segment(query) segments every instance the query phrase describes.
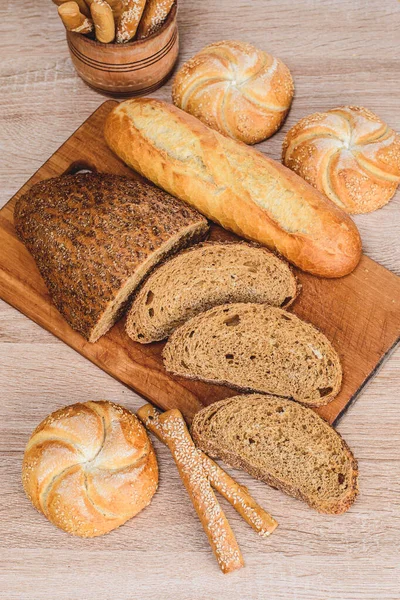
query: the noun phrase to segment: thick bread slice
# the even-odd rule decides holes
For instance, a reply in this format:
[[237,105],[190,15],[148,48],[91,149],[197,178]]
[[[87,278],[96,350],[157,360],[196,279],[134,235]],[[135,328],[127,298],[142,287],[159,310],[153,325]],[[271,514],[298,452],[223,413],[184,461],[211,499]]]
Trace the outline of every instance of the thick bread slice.
[[222,459],[234,467],[243,469],[255,477],[295,497],[303,500],[318,511],[324,513],[337,514],[345,512],[355,500],[358,492],[357,482],[358,472],[357,463],[351,451],[338,433],[312,410],[291,401],[271,396],[254,394],[234,397],[213,404],[196,414],[193,421],[191,433],[196,444],[210,456]]
[[196,208],[207,217],[244,238],[255,241],[277,251],[299,268],[323,277],[340,277],[352,271],[361,258],[361,241],[357,228],[347,214],[289,169],[244,144],[228,138],[209,128],[196,118],[173,106],[155,99],[141,98],[123,102],[117,105],[106,119],[105,138],[111,149],[127,164],[165,190]]
[[144,343],[161,340],[167,337],[179,326],[194,316],[215,306],[227,303],[246,302],[266,303],[275,306],[287,306],[292,303],[298,292],[296,279],[287,263],[265,249],[245,243],[213,242],[206,242],[178,254],[157,268],[144,283],[135,298],[127,318],[126,331],[133,340]]
[[338,356],[327,338],[310,324],[304,322],[294,315],[283,310],[265,305],[250,303],[218,306],[191,319],[172,334],[163,351],[164,363],[167,370],[179,376],[228,385],[244,391],[256,391],[291,398],[310,406],[320,406],[328,403],[336,396],[340,388],[342,371]]
[[207,221],[195,210],[153,186],[114,175],[92,173],[63,176],[38,183],[17,201],[14,214],[15,225],[17,232],[33,256],[54,303],[73,329],[79,332],[93,343],[114,324],[132,293],[155,265],[168,255],[205,237],[208,230]]

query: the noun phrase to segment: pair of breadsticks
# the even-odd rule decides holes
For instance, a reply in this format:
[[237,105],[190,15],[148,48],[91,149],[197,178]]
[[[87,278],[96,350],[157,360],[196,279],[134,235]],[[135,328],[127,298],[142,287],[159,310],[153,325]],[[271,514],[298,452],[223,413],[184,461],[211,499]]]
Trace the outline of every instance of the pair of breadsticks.
[[95,32],[96,39],[100,42],[107,43],[115,41],[120,44],[135,39],[143,39],[156,32],[166,19],[175,0],[52,0],[58,7],[58,12],[66,29],[77,33],[88,34]]
[[182,415],[179,410],[174,409],[160,414],[152,405],[148,404],[138,410],[137,415],[144,425],[169,447],[179,471],[180,475],[204,529],[222,572],[228,573],[241,568],[244,564],[241,552],[232,530],[224,514],[212,489],[213,488],[223,495],[254,530],[261,535],[266,536],[273,532],[278,523],[265,511],[258,505],[245,488],[241,486],[233,479],[216,463],[194,445]]

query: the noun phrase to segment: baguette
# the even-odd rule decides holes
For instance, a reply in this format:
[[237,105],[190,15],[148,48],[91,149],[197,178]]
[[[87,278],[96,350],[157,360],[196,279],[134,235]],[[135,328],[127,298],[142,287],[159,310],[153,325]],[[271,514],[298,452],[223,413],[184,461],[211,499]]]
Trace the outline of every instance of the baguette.
[[192,205],[209,218],[239,235],[278,251],[299,268],[323,277],[338,277],[350,273],[358,264],[361,254],[361,242],[356,226],[347,214],[290,170],[253,149],[228,138],[209,128],[194,117],[169,104],[153,99],[127,100],[113,109],[106,122],[105,136],[110,148],[131,167],[173,195]]
[[[218,491],[235,509],[242,517],[260,536],[265,537],[269,536],[276,528],[278,524],[275,519],[268,514],[262,507],[258,505],[248,492],[246,488],[240,485],[232,478],[216,463],[208,456],[199,450],[198,451],[201,457],[203,469],[212,487]],[[140,408],[137,412],[137,416],[148,429],[161,441],[165,444],[167,443],[162,425],[160,419],[160,412],[155,409],[150,403]]]
[[231,528],[217,500],[209,482],[203,470],[201,457],[196,448],[191,438],[180,410],[174,409],[161,414],[158,418],[158,422],[163,433],[163,437],[172,454],[180,475],[209,541],[218,563],[224,574],[240,569],[244,564],[241,552]]

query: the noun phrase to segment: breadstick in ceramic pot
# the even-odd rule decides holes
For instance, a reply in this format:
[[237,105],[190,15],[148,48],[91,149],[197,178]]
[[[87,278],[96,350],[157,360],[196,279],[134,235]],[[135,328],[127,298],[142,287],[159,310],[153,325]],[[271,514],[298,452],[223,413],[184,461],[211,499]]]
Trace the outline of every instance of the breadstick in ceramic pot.
[[156,32],[162,25],[166,19],[174,3],[174,0],[147,0],[146,6],[138,28],[137,37],[139,39],[145,38]]
[[69,1],[62,4],[58,7],[58,12],[61,19],[63,23],[67,30],[72,32],[85,34],[89,33],[93,30],[93,26],[91,21],[80,12],[78,4],[74,1]]
[[[254,500],[245,487],[239,484],[223,470],[220,466],[204,453],[198,449],[197,451],[201,457],[204,471],[212,487],[220,493],[237,511],[250,526],[260,535],[265,537],[271,534],[278,525],[277,521],[268,513]],[[163,429],[160,422],[159,417],[162,414],[149,403],[139,409],[137,413],[138,417],[151,432],[156,435],[159,440],[165,443]]]
[[[75,0],[75,1],[78,5],[80,11],[84,16],[89,17],[90,17],[90,11],[88,5],[85,1],[86,0]],[[55,5],[60,6],[71,0],[52,0]]]
[[93,0],[90,7],[91,14],[95,28],[96,38],[100,43],[109,43],[113,41],[115,37],[115,24],[112,10],[109,4],[104,0]]
[[[179,410],[173,409],[157,416],[157,421],[162,432],[163,437],[172,454],[183,482],[204,529],[222,572],[227,573],[237,570],[244,565],[243,557],[230,526],[217,500],[203,469],[201,457],[191,438],[182,415]],[[143,410],[139,409],[138,415],[142,420]],[[153,417],[150,415],[148,419],[151,423]]]
[[134,38],[146,4],[146,0],[125,0],[124,7],[117,25],[116,41],[119,43],[127,42]]

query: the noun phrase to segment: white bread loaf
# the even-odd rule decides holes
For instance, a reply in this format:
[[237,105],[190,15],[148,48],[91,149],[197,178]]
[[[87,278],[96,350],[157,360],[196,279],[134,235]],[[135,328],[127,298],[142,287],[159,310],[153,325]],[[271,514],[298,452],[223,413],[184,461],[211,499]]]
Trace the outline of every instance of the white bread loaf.
[[144,98],[122,102],[110,114],[105,125],[105,138],[111,149],[130,166],[168,192],[195,207],[209,218],[237,234],[278,251],[299,268],[323,277],[338,277],[350,273],[358,263],[361,255],[361,243],[358,231],[351,219],[333,203],[290,170],[253,149],[228,138],[209,128],[196,118],[173,106],[157,100]]

